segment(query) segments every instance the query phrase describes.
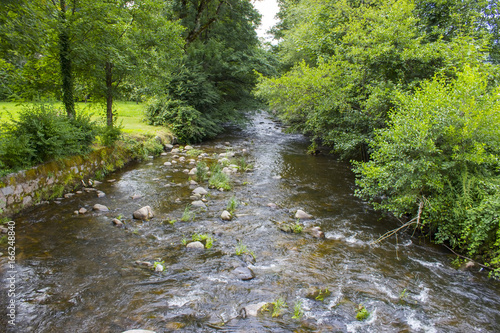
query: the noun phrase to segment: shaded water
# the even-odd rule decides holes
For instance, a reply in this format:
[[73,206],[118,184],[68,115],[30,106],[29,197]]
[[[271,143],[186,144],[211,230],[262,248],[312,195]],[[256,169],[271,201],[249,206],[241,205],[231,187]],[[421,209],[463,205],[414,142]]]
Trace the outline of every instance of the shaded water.
[[[185,207],[192,201],[189,197],[195,186],[188,184],[188,176],[181,170],[193,167],[186,164],[166,167],[162,164],[173,159],[171,155],[128,167],[107,177],[117,180],[96,186],[107,195],[98,199],[94,191],[43,206],[16,218],[17,244],[17,324],[14,332],[119,332],[136,327],[159,332],[495,332],[500,321],[500,283],[487,279],[485,273],[457,271],[449,263],[454,257],[439,248],[404,236],[373,246],[368,244],[388,230],[398,226],[397,221],[374,211],[354,196],[354,178],[348,165],[325,155],[306,156],[307,141],[300,135],[283,134],[279,126],[264,115],[256,115],[248,129],[235,131],[199,147],[210,154],[227,152],[226,141],[237,154],[246,149],[246,158],[254,164],[254,171],[232,176],[235,188],[227,193],[209,189],[207,210],[197,210],[194,222],[179,222]],[[313,220],[300,222],[306,227],[320,225],[327,239],[316,239],[305,233],[297,234],[285,233],[276,226],[280,222],[295,222],[294,213],[298,208],[315,215]],[[275,301],[280,298],[289,306],[282,315],[273,318],[269,312],[254,317],[244,314],[241,309],[251,304]],[[213,234],[216,239],[213,248],[203,251],[187,250],[181,243],[195,232]],[[241,202],[232,221],[223,221],[218,217],[233,195]],[[132,211],[146,205],[153,207],[156,216],[148,222],[132,220]],[[235,267],[246,265],[255,272],[256,279],[244,282],[232,273]],[[107,213],[92,212],[77,216],[72,213],[82,207],[89,209],[98,202],[112,209]],[[135,264],[137,260],[153,262],[165,261],[165,272],[157,272]],[[255,254],[256,260],[252,265],[250,257],[235,256],[238,240]],[[366,321],[356,321],[356,310],[360,303],[371,313]],[[114,228],[110,220],[121,215],[128,229]],[[323,300],[307,296],[314,291],[329,289]],[[294,304],[300,304],[304,314],[300,319],[293,319]],[[2,286],[6,285],[5,257],[2,257]],[[7,319],[4,315],[0,320],[1,327],[7,327]],[[7,297],[2,294],[1,307],[6,308]],[[133,194],[144,195],[139,199],[131,200]],[[277,209],[269,208],[267,203],[276,203]]]

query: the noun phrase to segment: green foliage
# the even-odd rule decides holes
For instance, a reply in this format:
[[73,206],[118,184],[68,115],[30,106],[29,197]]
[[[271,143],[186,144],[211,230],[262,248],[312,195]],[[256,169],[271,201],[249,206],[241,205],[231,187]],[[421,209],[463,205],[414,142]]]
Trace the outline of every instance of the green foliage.
[[198,182],[202,182],[207,180],[208,179],[207,166],[205,162],[201,161],[197,163],[196,170],[196,178]]
[[160,154],[164,149],[163,145],[159,141],[154,138],[151,138],[147,140],[137,140],[129,138],[125,140],[127,149],[131,152],[132,158],[140,160],[144,160],[150,156],[155,156]]
[[434,237],[436,242],[449,244],[454,248],[472,255],[482,254],[485,260],[497,267],[500,257],[500,227],[498,223],[500,212],[500,125],[500,108],[499,89],[489,90],[487,73],[483,73],[477,68],[467,68],[456,74],[457,79],[449,80],[441,75],[425,83],[413,94],[400,94],[398,106],[390,116],[390,121],[386,129],[378,130],[371,146],[373,150],[372,161],[355,164],[358,188],[356,195],[368,200],[378,209],[388,210],[399,216],[416,216],[421,202],[424,206],[419,220]]
[[219,130],[214,122],[198,111],[184,102],[179,100],[173,100],[166,98],[153,98],[148,104],[146,111],[146,117],[150,125],[157,125],[166,126],[170,128],[176,136],[180,142],[185,143],[198,142],[207,137],[212,137],[219,133]]
[[237,200],[235,196],[232,196],[229,201],[226,207],[229,213],[233,214],[238,206],[239,205],[239,201]]
[[303,310],[302,309],[302,302],[303,301],[299,300],[294,304],[294,314],[292,317],[292,319],[301,319],[304,314]]
[[209,187],[219,189],[230,190],[231,188],[229,176],[225,173],[220,170],[216,172],[212,172],[212,173],[209,179]]
[[236,255],[248,254],[252,256],[255,260],[255,255],[253,251],[249,250],[246,245],[245,245],[240,241],[238,241],[235,251]]
[[192,235],[192,240],[194,241],[198,241],[204,243],[205,247],[205,248],[210,249],[215,241],[215,238],[210,235],[206,234],[200,234],[196,233]]
[[272,317],[278,317],[283,314],[283,313],[287,307],[286,302],[281,297],[272,302],[271,301],[272,307]]
[[362,321],[366,319],[370,316],[370,314],[365,307],[361,304],[358,307],[356,315],[356,319],[359,321]]
[[[414,1],[408,0],[374,1],[366,2],[338,1],[324,2],[312,0],[301,0],[287,8],[289,30],[283,31],[284,39],[279,48],[280,54],[290,70],[278,78],[262,77],[257,87],[256,95],[269,103],[271,109],[276,110],[280,118],[291,125],[291,130],[298,131],[311,135],[311,139],[332,147],[341,157],[367,160],[370,154],[369,143],[373,138],[374,130],[385,127],[389,112],[397,103],[399,92],[411,91],[423,80],[431,78],[437,71],[453,75],[453,68],[461,69],[467,64],[483,64],[485,55],[479,51],[485,44],[483,40],[474,36],[451,34],[449,40],[427,38],[418,15],[423,14],[417,10]],[[477,6],[469,10],[474,11]]]
[[190,221],[194,221],[195,217],[195,213],[190,211],[191,205],[187,205],[185,208],[181,218],[181,221],[186,222]]
[[187,151],[187,155],[191,157],[196,157],[203,153],[203,150],[197,149],[191,149]]
[[11,119],[10,123],[4,123],[0,130],[0,168],[5,169],[14,169],[25,168],[37,164],[67,156],[87,153],[91,150],[91,146],[96,134],[96,126],[91,120],[89,115],[79,114],[73,118],[69,118],[48,105],[40,104],[25,108],[18,115],[18,119]]

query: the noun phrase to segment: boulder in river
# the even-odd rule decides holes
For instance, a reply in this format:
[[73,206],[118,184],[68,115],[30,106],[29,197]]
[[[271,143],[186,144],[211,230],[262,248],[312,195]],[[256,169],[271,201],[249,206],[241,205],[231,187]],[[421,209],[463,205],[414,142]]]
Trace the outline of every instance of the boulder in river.
[[295,218],[300,219],[312,219],[313,217],[313,216],[307,213],[302,210],[297,210],[296,215],[295,213]]
[[198,201],[194,201],[190,204],[195,207],[206,208],[206,204],[202,201],[200,200],[196,200]]
[[133,216],[135,219],[146,220],[155,216],[150,206],[146,206],[144,207],[143,207],[133,213]]
[[198,187],[191,192],[196,195],[196,194],[201,195],[205,195],[209,192],[207,190],[202,187]]
[[139,329],[134,329],[132,330],[128,330],[121,333],[156,333],[155,331]]
[[123,222],[121,222],[118,218],[117,220],[116,218],[112,220],[113,225],[115,225],[115,226],[120,228],[123,227]]
[[139,194],[135,194],[130,197],[132,200],[135,200],[143,197],[143,195]]
[[206,247],[201,242],[197,241],[193,242],[191,242],[186,245],[186,248],[191,249],[202,250]]
[[247,267],[238,267],[231,272],[238,278],[245,281],[246,280],[250,280],[256,277],[255,276],[254,272],[249,268]]
[[245,308],[246,314],[248,316],[252,316],[256,317],[261,309],[261,308],[267,304],[266,302],[259,302],[261,303],[247,305]]
[[231,213],[226,210],[224,210],[221,215],[221,219],[224,220],[228,221],[232,219],[232,217]]
[[83,214],[87,213],[87,209],[86,209],[82,207],[82,209],[81,207],[78,211],[79,214]]
[[268,202],[267,207],[270,207],[272,209],[276,209],[277,207],[278,206],[274,203],[269,203]]
[[313,227],[307,230],[309,234],[315,238],[317,238],[321,239],[325,238],[325,234],[324,233],[321,229],[322,228],[315,226],[317,227]]
[[99,204],[95,204],[93,207],[93,210],[98,211],[103,211],[101,212],[109,211],[109,208],[103,205]]

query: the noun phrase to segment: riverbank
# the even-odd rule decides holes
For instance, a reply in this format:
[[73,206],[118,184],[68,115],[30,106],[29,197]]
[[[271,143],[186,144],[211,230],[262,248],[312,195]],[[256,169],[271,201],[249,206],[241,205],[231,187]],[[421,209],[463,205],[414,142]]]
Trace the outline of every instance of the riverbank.
[[[27,208],[67,197],[77,190],[88,185],[89,180],[100,179],[110,172],[117,170],[133,160],[142,159],[152,155],[159,155],[163,150],[165,144],[170,144],[175,136],[165,127],[147,125],[143,121],[143,111],[144,105],[131,102],[117,102],[116,107],[119,114],[119,124],[123,133],[122,138],[111,147],[102,147],[96,146],[92,152],[83,156],[73,156],[35,166],[29,169],[13,173],[0,178],[0,217],[9,216]],[[1,102],[2,120],[7,120],[7,113],[16,119],[18,112],[25,106],[30,104],[21,105],[11,102]],[[91,112],[98,113],[98,104],[77,103],[78,112]]]

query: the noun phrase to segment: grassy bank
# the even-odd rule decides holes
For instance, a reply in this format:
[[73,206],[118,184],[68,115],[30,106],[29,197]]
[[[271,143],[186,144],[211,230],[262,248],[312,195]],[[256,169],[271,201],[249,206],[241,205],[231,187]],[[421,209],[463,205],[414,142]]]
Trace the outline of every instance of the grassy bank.
[[[140,134],[153,135],[158,131],[165,131],[165,127],[147,125],[143,120],[143,111],[146,105],[142,103],[119,101],[114,103],[114,109],[116,110],[118,117],[118,123],[123,125],[123,132],[127,134]],[[77,112],[89,112],[93,114],[94,119],[105,121],[105,108],[103,104],[97,103],[86,103],[80,102],[76,104]],[[0,121],[5,121],[9,119],[9,114],[16,118],[17,114],[25,107],[31,103],[20,104],[15,102],[0,102]],[[54,105],[62,108],[62,103],[56,102]]]

